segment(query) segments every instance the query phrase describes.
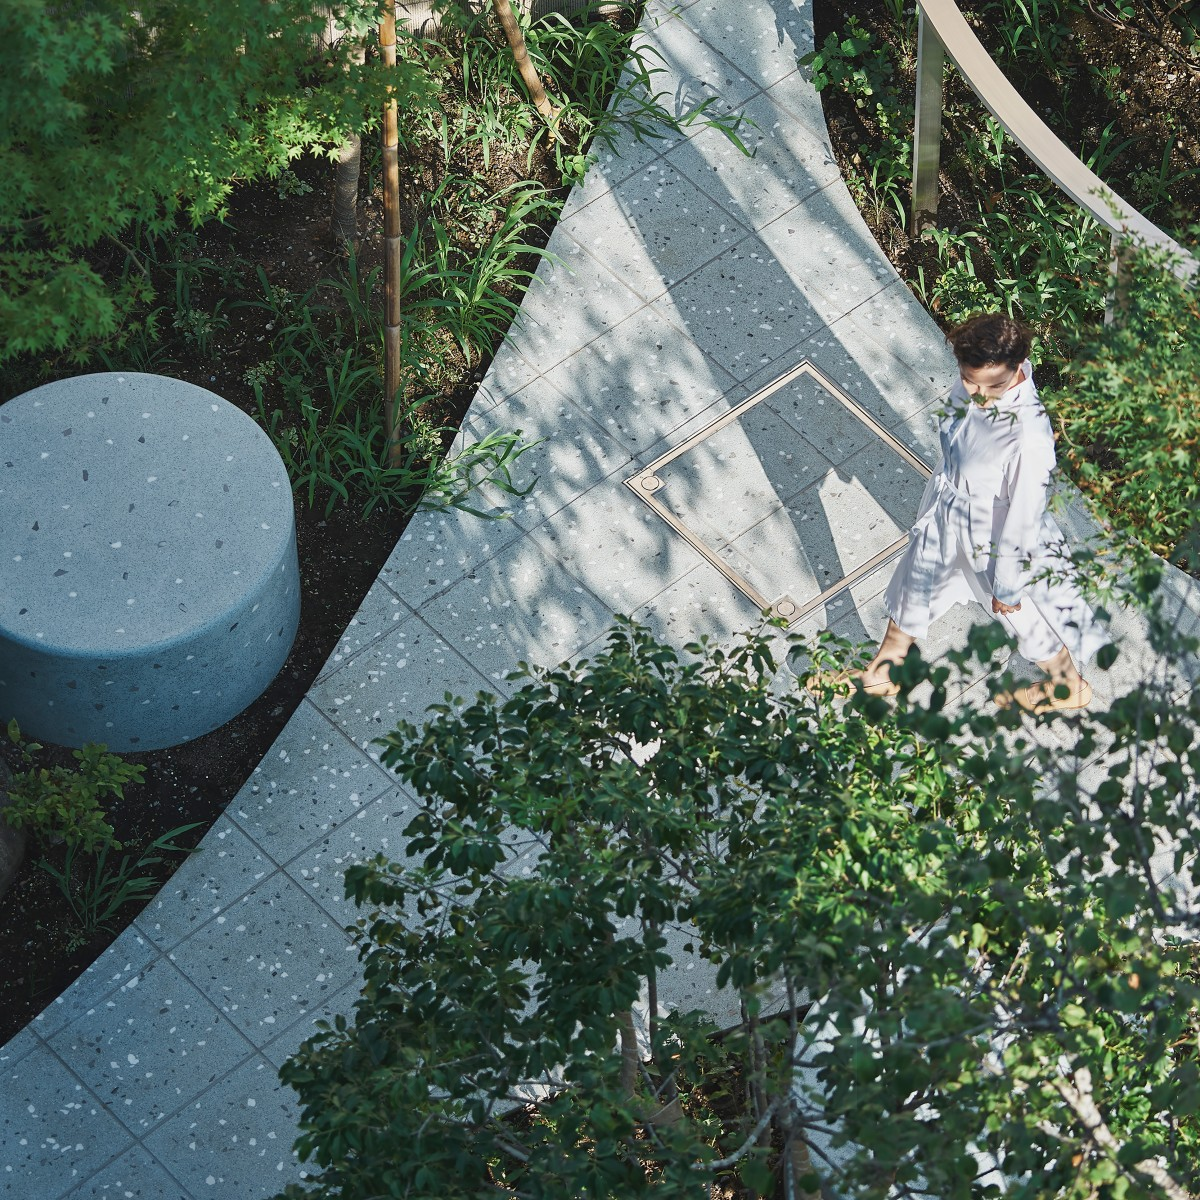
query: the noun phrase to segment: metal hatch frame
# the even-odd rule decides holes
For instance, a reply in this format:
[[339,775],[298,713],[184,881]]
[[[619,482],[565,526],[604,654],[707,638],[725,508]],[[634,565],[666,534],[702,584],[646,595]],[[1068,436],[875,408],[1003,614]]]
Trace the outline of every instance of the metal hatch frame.
[[793,626],[837,593],[853,585],[903,550],[908,540],[907,533],[803,605],[786,594],[771,602],[734,570],[681,520],[657,499],[656,493],[665,485],[659,470],[693,449],[706,439],[740,418],[750,409],[798,378],[806,375],[836,399],[857,419],[923,477],[930,477],[932,469],[902,444],[857,402],[834,383],[809,360],[805,359],[795,366],[623,482],[707,561],[754,604]]

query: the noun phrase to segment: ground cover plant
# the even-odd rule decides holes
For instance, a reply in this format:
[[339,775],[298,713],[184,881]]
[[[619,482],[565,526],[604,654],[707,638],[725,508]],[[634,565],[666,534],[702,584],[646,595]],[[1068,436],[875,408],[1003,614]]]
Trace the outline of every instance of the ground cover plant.
[[[1104,1198],[1195,1195],[1200,1183],[1200,971],[1197,897],[1181,886],[1200,814],[1200,695],[1176,701],[1170,675],[1153,674],[1102,713],[1055,723],[1055,736],[1033,733],[1017,712],[947,702],[995,653],[1004,633],[990,623],[944,666],[906,659],[898,708],[862,694],[847,703],[778,683],[770,643],[755,635],[730,650],[703,643],[680,654],[624,623],[594,660],[517,673],[513,696],[439,707],[423,729],[404,722],[383,740],[385,760],[421,800],[402,857],[351,866],[345,889],[363,908],[356,930],[366,982],[352,1018],[324,1024],[280,1072],[302,1102],[300,1149],[316,1176],[285,1199],[394,1195],[647,1197],[739,1194],[757,1196]],[[705,959],[742,1025],[717,1040],[711,1016],[677,1000],[666,978]],[[711,1105],[733,1062],[743,1103],[734,1114]],[[1172,657],[1197,648],[1154,622],[1155,649]],[[807,649],[815,668],[844,658],[850,649],[828,639]]]
[[[1062,194],[1019,150],[951,67],[947,69],[939,211],[936,225],[923,231],[909,228],[916,24],[913,6],[834,0],[816,9],[817,50],[807,63],[822,94],[834,148],[864,217],[910,287],[946,329],[979,309],[999,309],[1024,320],[1036,330],[1035,354],[1044,401],[1070,447],[1063,464],[1113,525],[1196,573],[1194,502],[1197,484],[1194,445],[1200,400],[1195,381],[1159,388],[1154,376],[1195,345],[1194,306],[1187,292],[1155,279],[1164,264],[1140,261],[1137,286],[1155,297],[1153,320],[1140,300],[1132,309],[1126,335],[1100,333],[1109,289],[1110,235]],[[1191,223],[1200,205],[1200,128],[1188,116],[1200,110],[1200,45],[1189,6],[1115,5],[1085,0],[989,0],[961,6],[977,35],[1027,101],[1103,180],[1186,246],[1196,241]],[[1114,400],[1111,385],[1083,363],[1107,357],[1115,377],[1138,381],[1112,415],[1117,424],[1100,430]],[[1166,331],[1176,326],[1178,343]]]
[[[69,145],[83,162],[113,154],[125,112],[166,47],[156,42],[131,63],[78,62],[53,56],[77,21],[102,25],[101,47],[120,44],[118,9],[94,8],[56,25],[39,16],[27,36],[46,50],[32,59],[55,85],[64,145],[36,149],[21,186],[0,195],[0,221],[16,285],[4,295],[3,400],[49,380],[93,370],[140,370],[167,374],[210,388],[262,421],[288,466],[296,494],[302,594],[300,633],[281,674],[256,704],[219,730],[184,746],[127,759],[146,773],[105,808],[115,841],[138,849],[198,821],[179,844],[193,845],[234,796],[298,704],[402,532],[415,503],[475,508],[481,478],[504,487],[520,431],[498,435],[454,460],[443,456],[530,279],[571,182],[582,174],[591,147],[625,121],[649,137],[655,127],[705,116],[664,108],[655,95],[652,58],[629,55],[637,7],[609,4],[604,19],[587,12],[526,27],[528,49],[560,114],[556,139],[529,105],[504,37],[489,19],[447,22],[436,39],[401,41],[409,102],[402,128],[402,214],[408,242],[401,462],[387,453],[381,371],[381,209],[379,156],[364,101],[355,111],[365,147],[351,245],[330,232],[331,166],[346,122],[300,120],[296,113],[333,110],[318,93],[350,78],[356,102],[372,95],[371,56],[313,60],[309,38],[299,77],[272,60],[273,100],[262,90],[204,175],[207,190],[192,193],[175,174],[158,175],[157,207],[135,212],[131,197],[100,196],[94,226],[55,225],[48,199],[44,234],[32,230],[27,210],[56,177],[52,160]],[[31,853],[22,876],[0,902],[0,953],[12,967],[0,981],[0,1040],[12,1034],[57,994],[139,910],[132,902],[85,939],[61,890]],[[149,117],[134,123],[130,168],[165,170],[155,157],[176,145],[174,130],[159,144]],[[41,766],[74,768],[70,753],[50,746],[38,752]],[[247,145],[269,132],[286,151],[286,162]],[[46,316],[46,305],[69,316],[70,339]],[[96,190],[125,184],[119,172],[95,174]],[[204,33],[198,50],[220,57],[221,38]],[[208,211],[194,196],[224,207],[220,219],[191,222]],[[618,86],[625,89],[620,116],[608,117],[606,106]],[[166,861],[144,867],[158,881],[170,867]],[[193,128],[207,119],[204,107],[185,115]],[[6,154],[23,151],[19,122]],[[73,313],[97,300],[90,324]],[[98,72],[97,110],[85,111]]]

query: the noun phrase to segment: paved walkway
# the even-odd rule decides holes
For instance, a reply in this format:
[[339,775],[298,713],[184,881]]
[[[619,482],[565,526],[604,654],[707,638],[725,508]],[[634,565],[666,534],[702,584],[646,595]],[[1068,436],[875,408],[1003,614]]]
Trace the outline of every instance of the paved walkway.
[[[297,1107],[275,1072],[323,1014],[350,1011],[358,990],[341,871],[358,856],[399,849],[413,801],[378,764],[370,740],[449,692],[506,691],[505,674],[521,659],[550,664],[594,649],[616,612],[631,613],[675,645],[706,633],[722,639],[756,623],[757,609],[730,577],[771,598],[811,599],[901,537],[920,496],[922,475],[811,375],[794,380],[663,468],[660,502],[695,539],[694,546],[623,483],[806,358],[916,456],[932,459],[934,416],[953,377],[953,361],[935,325],[897,277],[861,221],[832,158],[818,97],[795,64],[813,43],[806,0],[681,0],[676,13],[651,0],[643,37],[665,57],[664,87],[685,103],[710,95],[754,120],[752,160],[710,130],[604,158],[572,196],[550,246],[563,265],[544,267],[523,308],[523,324],[489,371],[465,427],[468,438],[516,428],[548,440],[520,460],[541,481],[508,521],[483,523],[469,516],[420,516],[412,522],[306,700],[198,852],[96,965],[0,1052],[0,1195],[16,1199],[250,1200],[271,1195],[302,1174],[291,1152]],[[881,564],[799,624],[863,638],[878,636],[889,566]],[[680,973],[663,990],[721,1011],[703,972]],[[1136,667],[1137,652],[1096,687],[1109,696]],[[929,652],[961,636],[971,617],[946,620]],[[1200,602],[1181,576],[1171,585],[1195,614]],[[1118,630],[1140,645],[1137,626],[1120,617]]]

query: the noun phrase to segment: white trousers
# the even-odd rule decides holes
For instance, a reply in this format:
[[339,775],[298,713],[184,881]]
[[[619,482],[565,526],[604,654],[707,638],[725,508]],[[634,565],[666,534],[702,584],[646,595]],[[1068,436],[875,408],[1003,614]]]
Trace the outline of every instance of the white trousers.
[[926,638],[930,626],[956,604],[977,602],[1016,637],[1019,653],[1031,662],[1045,662],[1066,646],[1077,666],[1082,667],[1108,639],[1078,588],[1061,533],[1049,515],[1043,516],[1043,526],[1032,564],[1032,581],[1025,591],[1019,611],[1003,616],[991,612],[993,561],[972,553],[961,541],[962,530],[953,510],[933,509],[913,527],[908,546],[891,579],[884,601],[889,615],[901,631],[917,639]]
[[959,603],[978,602],[993,619],[999,620],[1016,637],[1019,651],[1029,661],[1044,662],[1062,650],[1064,641],[1027,593],[1018,611],[1007,615],[993,614],[991,607],[991,581],[975,570],[968,555],[960,547],[950,562],[922,562],[917,540],[913,538],[893,575],[884,600],[888,613],[900,630],[917,640],[927,637],[930,625]]

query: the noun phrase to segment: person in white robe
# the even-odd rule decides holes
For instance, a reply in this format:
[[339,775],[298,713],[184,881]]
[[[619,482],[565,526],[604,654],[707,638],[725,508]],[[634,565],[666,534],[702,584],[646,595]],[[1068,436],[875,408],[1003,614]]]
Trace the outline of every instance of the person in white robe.
[[1052,427],[1039,401],[1029,357],[1030,337],[1019,323],[1001,314],[981,314],[948,335],[960,370],[939,429],[942,456],[927,486],[908,543],[885,594],[889,623],[876,655],[863,671],[840,672],[832,682],[860,685],[871,694],[893,695],[900,689],[890,678],[890,667],[902,661],[915,641],[926,636],[931,625],[957,603],[980,602],[1016,636],[1019,652],[1043,670],[1046,680],[1015,690],[1010,700],[1033,712],[1087,707],[1092,689],[1079,671],[1108,640],[1078,588],[1062,533],[1046,510],[1048,489],[1056,462]]

